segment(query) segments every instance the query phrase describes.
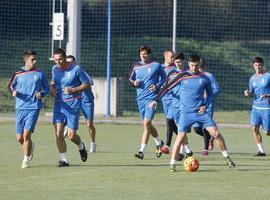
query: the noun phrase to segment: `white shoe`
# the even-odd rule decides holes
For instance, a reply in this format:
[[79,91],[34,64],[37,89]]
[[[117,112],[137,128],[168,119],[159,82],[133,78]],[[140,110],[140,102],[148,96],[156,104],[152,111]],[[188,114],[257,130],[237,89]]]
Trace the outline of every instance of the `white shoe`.
[[95,143],[91,143],[91,147],[89,152],[96,152],[96,144]]
[[63,137],[66,138],[68,133],[68,127],[66,126],[65,125]]
[[30,162],[33,158],[33,153],[35,149],[35,145],[36,144],[32,143],[31,152],[29,159]]
[[22,165],[21,169],[22,168],[30,168],[30,164],[29,161],[25,160],[23,160]]

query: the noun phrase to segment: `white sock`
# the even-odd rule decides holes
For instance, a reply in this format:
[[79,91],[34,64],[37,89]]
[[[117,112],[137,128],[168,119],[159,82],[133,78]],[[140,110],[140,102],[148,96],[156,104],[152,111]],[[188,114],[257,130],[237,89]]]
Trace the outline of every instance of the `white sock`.
[[264,153],[264,149],[262,143],[258,143],[257,145],[260,152]]
[[175,159],[171,159],[170,164],[171,165],[175,165],[176,164],[176,160]]
[[180,147],[180,153],[183,154],[184,154],[184,146],[182,144]]
[[226,149],[225,151],[221,151],[221,152],[223,156],[224,157],[228,157],[228,153]]
[[190,145],[184,145],[186,153],[191,153],[192,150],[191,149],[189,146]]
[[139,150],[139,152],[144,152],[147,145],[148,144],[141,144],[141,146]]
[[24,156],[24,160],[23,158],[24,161],[29,161],[30,156]]
[[67,164],[68,162],[67,155],[66,151],[65,153],[60,153],[60,160],[65,161]]
[[161,141],[159,137],[158,136],[155,138],[153,138],[157,146],[161,144]]
[[84,149],[84,146],[82,142],[78,145],[78,149],[80,150]]

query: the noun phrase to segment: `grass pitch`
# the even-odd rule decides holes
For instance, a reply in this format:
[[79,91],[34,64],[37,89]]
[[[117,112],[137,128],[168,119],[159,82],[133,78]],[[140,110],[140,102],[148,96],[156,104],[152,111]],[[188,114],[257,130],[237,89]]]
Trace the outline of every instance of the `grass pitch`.
[[[155,156],[155,144],[150,138],[144,160],[134,159],[134,154],[138,150],[143,127],[134,125],[120,125],[102,124],[96,125],[97,133],[97,153],[91,153],[86,163],[81,163],[77,147],[68,141],[68,154],[71,166],[66,168],[57,168],[57,162],[59,158],[55,142],[55,138],[52,125],[47,123],[39,123],[33,136],[33,141],[37,144],[32,163],[32,168],[21,170],[22,152],[20,145],[15,141],[15,125],[11,123],[0,123],[1,130],[0,139],[0,200],[34,199],[45,200],[51,199],[58,200],[91,199],[95,200],[104,199],[114,200],[125,199],[134,200],[151,199],[227,199],[242,199],[249,200],[260,199],[270,199],[270,191],[268,187],[270,172],[270,156],[259,158],[253,156],[257,151],[250,129],[220,129],[226,140],[230,155],[237,165],[234,170],[224,165],[224,161],[216,145],[207,158],[200,155],[204,139],[194,133],[189,134],[189,140],[195,156],[200,160],[200,171],[190,174],[183,171],[182,161],[178,164],[176,173],[168,172],[169,155],[163,155],[158,160]],[[89,149],[89,138],[85,124],[81,124],[79,133]],[[263,136],[266,155],[270,155],[270,138]],[[161,139],[165,139],[165,127],[157,126]]]

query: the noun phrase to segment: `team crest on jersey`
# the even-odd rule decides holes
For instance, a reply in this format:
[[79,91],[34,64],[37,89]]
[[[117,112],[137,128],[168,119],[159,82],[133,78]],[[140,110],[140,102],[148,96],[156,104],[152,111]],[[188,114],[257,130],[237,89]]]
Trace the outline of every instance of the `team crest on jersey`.
[[33,78],[35,82],[36,81],[38,80],[38,76],[36,75],[35,74]]
[[265,83],[265,79],[263,78],[261,82],[263,85]]
[[201,77],[199,80],[199,84],[202,85],[203,81],[203,79]]
[[149,67],[147,71],[148,71],[148,74],[152,73],[151,72],[151,68]]
[[67,72],[67,77],[70,78],[71,76],[71,72]]

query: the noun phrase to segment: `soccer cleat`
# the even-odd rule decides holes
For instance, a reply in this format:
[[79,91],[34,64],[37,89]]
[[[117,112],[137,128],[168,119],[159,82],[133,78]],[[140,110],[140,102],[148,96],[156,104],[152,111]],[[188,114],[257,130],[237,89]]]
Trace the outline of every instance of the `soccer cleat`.
[[85,147],[84,143],[82,143],[83,147],[83,149],[81,150],[79,150],[81,158],[82,161],[85,162],[86,162],[86,161],[88,157],[87,151]]
[[266,154],[261,152],[260,150],[258,153],[253,156],[259,157],[266,156]]
[[161,148],[162,153],[167,154],[169,154],[170,150],[168,146],[166,145]]
[[30,168],[30,164],[29,161],[25,160],[23,160],[21,168]]
[[175,164],[171,164],[169,170],[169,172],[176,172],[176,168]]
[[156,146],[156,156],[157,158],[161,157],[162,153],[162,151],[161,150],[164,144],[164,143],[161,139],[161,143],[160,144]]
[[210,140],[208,144],[208,150],[211,151],[213,150],[214,146],[214,144],[213,140]]
[[58,167],[65,167],[69,166],[69,163],[62,160],[59,160],[58,163]]
[[209,152],[207,150],[203,150],[201,153],[202,156],[208,156]]
[[229,166],[231,168],[236,167],[235,163],[231,160],[231,158],[229,156],[225,158],[225,164]]
[[33,158],[33,153],[35,148],[35,144],[33,143],[32,142],[31,153],[29,159],[30,162]]
[[140,151],[134,155],[135,157],[140,159],[144,159],[144,153]]
[[96,152],[96,144],[95,143],[93,144],[92,142],[91,147],[89,152]]
[[193,152],[191,151],[190,153],[186,153],[186,157],[185,155],[186,158],[193,156]]
[[177,161],[182,161],[185,157],[185,155],[181,153],[179,153],[176,158]]

